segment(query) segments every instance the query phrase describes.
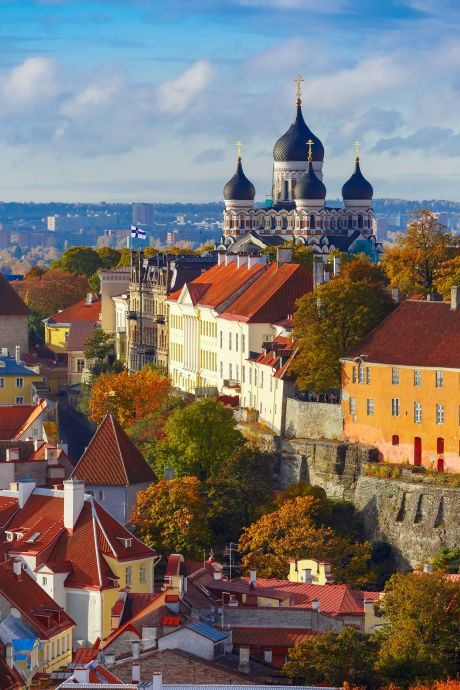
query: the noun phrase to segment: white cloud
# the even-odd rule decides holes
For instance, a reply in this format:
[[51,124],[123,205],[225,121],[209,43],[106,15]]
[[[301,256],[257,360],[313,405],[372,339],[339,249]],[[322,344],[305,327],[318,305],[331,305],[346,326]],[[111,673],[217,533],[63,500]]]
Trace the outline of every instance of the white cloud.
[[157,88],[156,93],[156,110],[160,113],[166,114],[173,113],[181,113],[191,106],[202,93],[210,83],[214,73],[213,68],[209,62],[205,60],[199,60],[177,77],[164,83]]
[[23,63],[12,69],[6,78],[2,90],[4,99],[8,105],[26,106],[34,103],[40,100],[45,100],[53,97],[57,89],[56,78],[56,70],[54,60],[42,57],[33,57],[24,61]]
[[94,112],[105,108],[113,104],[120,90],[121,85],[120,80],[115,78],[109,84],[92,85],[88,86],[66,101],[62,105],[60,111],[62,115],[71,119],[85,119],[92,116]]

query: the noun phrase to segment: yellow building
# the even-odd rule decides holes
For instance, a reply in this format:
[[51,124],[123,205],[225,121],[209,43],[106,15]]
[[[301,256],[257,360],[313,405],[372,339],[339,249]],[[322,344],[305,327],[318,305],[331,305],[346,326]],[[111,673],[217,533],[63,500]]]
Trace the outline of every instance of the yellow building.
[[460,324],[459,287],[454,287],[450,302],[407,300],[401,304],[376,328],[342,359],[342,406],[344,417],[344,435],[348,440],[377,446],[383,461],[423,466],[441,471],[460,472]]
[[17,350],[17,356],[13,357],[2,355],[0,357],[0,405],[29,405],[33,403],[36,392],[34,385],[43,383],[43,377],[24,365],[20,358],[19,350]]
[[45,344],[52,350],[56,352],[65,352],[67,348],[67,343],[71,326],[83,322],[89,322],[93,324],[99,323],[101,318],[101,299],[89,292],[87,298],[49,317],[43,321],[45,325]]
[[335,579],[332,573],[331,564],[326,561],[320,561],[313,559],[291,559],[289,562],[289,572],[288,579],[292,582],[323,585],[329,584],[333,584]]

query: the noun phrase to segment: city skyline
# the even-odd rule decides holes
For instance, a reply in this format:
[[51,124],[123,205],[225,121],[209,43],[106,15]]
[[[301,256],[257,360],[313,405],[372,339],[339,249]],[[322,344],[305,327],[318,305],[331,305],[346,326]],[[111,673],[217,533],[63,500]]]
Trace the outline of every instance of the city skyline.
[[460,51],[456,42],[460,11],[446,2],[411,0],[354,3],[349,0],[329,0],[322,4],[295,0],[229,0],[217,5],[209,0],[176,0],[164,6],[154,1],[50,0],[0,1],[2,44],[0,62],[0,199],[7,201],[221,201],[223,185],[234,172],[237,138],[243,141],[244,170],[255,185],[259,202],[270,192],[273,144],[294,118],[295,76],[302,73],[303,109],[306,121],[325,146],[324,180],[329,198],[336,198],[353,168],[355,138],[360,138],[363,170],[374,187],[375,197],[460,199],[460,135],[455,118],[460,106]]

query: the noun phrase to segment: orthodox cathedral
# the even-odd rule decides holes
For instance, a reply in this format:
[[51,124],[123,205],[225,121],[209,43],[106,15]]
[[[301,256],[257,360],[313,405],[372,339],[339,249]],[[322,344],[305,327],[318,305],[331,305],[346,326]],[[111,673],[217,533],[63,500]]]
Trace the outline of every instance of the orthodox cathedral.
[[298,245],[309,245],[318,256],[328,254],[334,249],[351,253],[365,253],[377,261],[382,249],[375,237],[372,206],[373,187],[364,177],[360,168],[358,142],[356,142],[355,170],[342,187],[343,207],[326,207],[326,188],[323,182],[324,148],[322,143],[306,124],[302,112],[300,83],[303,78],[297,77],[296,118],[287,131],[276,141],[273,151],[273,165],[272,196],[262,208],[254,206],[255,188],[243,171],[239,141],[236,172],[224,187],[224,234],[218,249],[233,253],[292,242]]

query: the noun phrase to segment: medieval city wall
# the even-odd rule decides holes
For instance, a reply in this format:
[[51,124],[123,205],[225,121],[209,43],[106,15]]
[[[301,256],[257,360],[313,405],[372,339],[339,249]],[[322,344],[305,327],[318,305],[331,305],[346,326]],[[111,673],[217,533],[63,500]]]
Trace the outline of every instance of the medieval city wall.
[[287,398],[286,403],[285,434],[287,438],[297,437],[309,439],[340,439],[343,431],[343,418],[341,406],[338,404],[334,404],[302,401],[295,398]]

